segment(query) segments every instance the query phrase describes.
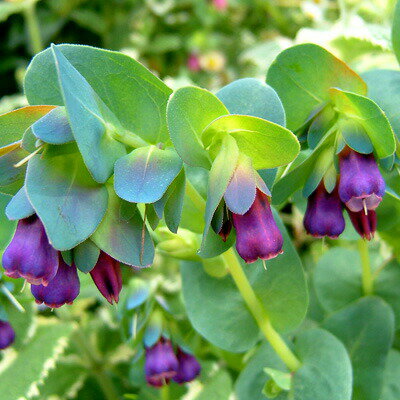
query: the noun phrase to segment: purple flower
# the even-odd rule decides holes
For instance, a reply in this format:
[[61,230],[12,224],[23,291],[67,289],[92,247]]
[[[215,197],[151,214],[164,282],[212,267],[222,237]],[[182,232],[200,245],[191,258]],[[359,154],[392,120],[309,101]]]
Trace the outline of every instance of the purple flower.
[[342,210],[342,204],[338,194],[337,186],[330,194],[326,191],[324,183],[322,181],[315,191],[308,197],[307,209],[304,218],[304,226],[307,232],[312,236],[320,238],[326,236],[332,238],[336,238],[345,230],[345,222]]
[[2,350],[12,345],[15,339],[15,332],[10,323],[6,321],[0,320],[0,350]]
[[232,213],[233,224],[236,230],[236,248],[240,256],[248,263],[254,262],[259,258],[266,260],[273,258],[282,253],[283,240],[282,235],[274,220],[268,196],[262,192],[257,188],[255,200],[248,211],[242,215],[238,214]]
[[155,387],[160,387],[167,383],[177,374],[178,368],[178,361],[176,357],[170,340],[161,337],[155,345],[146,349],[145,372],[148,384]]
[[359,234],[363,238],[367,240],[371,240],[375,234],[377,223],[377,218],[375,210],[368,210],[366,215],[364,210],[356,212],[352,212],[351,210],[347,209],[348,214],[353,225],[355,229]]
[[361,154],[356,152],[348,147],[345,147],[339,155],[340,171],[339,194],[340,198],[349,210],[353,212],[357,212],[363,210],[374,210],[380,203],[385,192],[385,182],[379,170],[373,154]]
[[189,55],[187,63],[187,66],[190,71],[196,72],[200,70],[201,69],[199,56],[193,53]]
[[121,274],[120,263],[111,257],[107,254],[101,250],[99,258],[95,266],[90,273],[93,280],[95,284],[100,292],[107,300],[111,305],[113,302],[118,303],[119,299],[119,294],[122,288],[122,278]]
[[33,216],[20,220],[13,238],[3,254],[2,264],[5,269],[5,274],[12,278],[24,278],[30,283],[34,285],[42,285],[47,286],[57,273],[58,263],[58,258],[57,251],[50,245],[42,223],[36,214]]
[[200,374],[201,368],[200,364],[194,356],[190,354],[186,353],[178,347],[177,354],[178,364],[178,368],[177,373],[172,379],[176,382],[180,384],[192,381]]
[[36,300],[36,303],[41,304],[43,303],[49,307],[54,308],[58,308],[65,304],[72,304],[75,299],[78,295],[80,290],[80,284],[77,272],[77,268],[73,265],[69,267],[62,258],[61,253],[59,253],[59,267],[56,275],[47,286],[39,285],[31,285],[31,291]]

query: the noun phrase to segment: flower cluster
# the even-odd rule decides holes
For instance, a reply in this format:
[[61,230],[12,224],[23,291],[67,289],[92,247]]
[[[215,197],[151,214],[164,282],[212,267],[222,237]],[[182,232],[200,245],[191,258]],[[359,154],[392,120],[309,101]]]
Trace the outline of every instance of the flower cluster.
[[175,354],[171,341],[161,336],[159,340],[152,346],[146,348],[145,371],[147,381],[149,385],[159,388],[168,383],[172,380],[180,384],[186,383],[195,379],[200,373],[201,369],[200,365],[194,356],[184,351],[178,346]]
[[361,237],[370,241],[376,231],[377,219],[375,210],[380,203],[385,192],[385,182],[379,170],[373,154],[362,154],[355,151],[346,146],[339,154],[339,164],[340,174],[338,183],[330,194],[326,189],[324,182],[320,183],[316,190],[309,196],[307,208],[304,219],[304,225],[307,232],[315,237],[325,237],[336,238],[345,230],[345,222],[343,216],[343,208],[346,210],[354,227]]

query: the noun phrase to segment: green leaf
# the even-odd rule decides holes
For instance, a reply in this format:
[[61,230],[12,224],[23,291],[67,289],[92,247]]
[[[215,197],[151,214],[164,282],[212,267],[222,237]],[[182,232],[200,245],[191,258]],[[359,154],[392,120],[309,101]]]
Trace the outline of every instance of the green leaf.
[[45,115],[55,107],[53,106],[28,106],[10,112],[5,114],[0,115],[0,148],[14,142],[21,140],[24,132],[37,120]]
[[84,164],[75,144],[49,147],[44,155],[36,155],[29,160],[26,178],[26,191],[30,202],[44,224],[49,240],[54,247],[59,250],[67,250],[74,247],[89,237],[96,229],[100,223],[107,208],[107,192],[105,187],[98,184],[92,179]]
[[335,112],[331,105],[327,105],[316,115],[312,121],[308,130],[307,137],[307,141],[310,149],[314,149],[320,142],[332,126],[335,121]]
[[343,120],[339,121],[339,128],[338,128],[342,135],[344,140],[348,146],[359,153],[366,154],[372,153],[374,149],[368,134],[361,124],[356,120],[348,119],[350,120]]
[[54,144],[64,144],[73,141],[74,137],[67,117],[67,113],[65,107],[56,107],[43,117],[34,123],[31,128],[34,135],[39,139],[47,143]]
[[[190,321],[196,330],[209,341],[215,345],[231,352],[242,352],[252,348],[259,339],[260,331],[242,298],[230,275],[220,278],[212,277],[204,271],[200,262],[182,262],[181,269],[184,301]],[[284,243],[284,253],[277,258],[267,261],[267,270],[265,271],[260,260],[256,262],[250,268],[241,259],[240,261],[245,272],[258,297],[266,309],[271,319],[273,325],[279,332],[285,332],[296,328],[304,318],[308,303],[307,290],[301,262],[278,215],[274,212],[274,217],[283,235]]]
[[99,227],[91,238],[98,247],[115,259],[128,265],[139,267],[145,267],[152,264],[154,256],[154,245],[148,232],[143,223],[142,218],[136,206],[130,203],[127,203],[117,197],[113,190],[109,187],[109,199],[107,212]]
[[384,383],[381,398],[381,400],[396,400],[400,398],[400,352],[393,349],[389,351],[387,359],[384,375]]
[[176,91],[171,97],[168,103],[167,110],[167,116],[168,126],[171,138],[176,150],[184,162],[190,165],[202,167],[209,169],[210,165],[209,157],[201,142],[201,135],[204,129],[215,119],[223,115],[229,114],[228,110],[218,98],[206,90],[195,87],[184,87]]
[[399,62],[400,62],[400,3],[398,2],[397,1],[396,6],[394,12],[394,16],[392,28],[392,43],[394,52]]
[[40,325],[33,339],[18,353],[16,358],[0,373],[0,391],[2,394],[2,400],[15,400],[15,399],[31,397],[37,392],[37,388],[40,383],[65,349],[74,326],[71,324],[53,322]]
[[[142,65],[130,57],[119,52],[115,52],[82,45],[59,45],[57,47],[73,66],[84,78],[120,122],[124,128],[139,135],[143,139],[153,144],[169,139],[165,118],[167,101],[172,91],[165,84]],[[63,105],[63,98],[59,88],[56,68],[51,49],[47,49],[35,56],[28,68],[25,78],[24,86],[26,95],[30,104],[46,104]]]
[[14,166],[29,154],[23,149],[18,147],[4,155],[0,156],[0,192],[3,193],[13,195],[22,187],[24,183],[24,179],[26,168],[26,164],[19,167]]
[[115,167],[114,187],[118,196],[127,201],[137,203],[152,203],[157,201],[161,198],[180,171],[182,167],[182,162],[176,152],[172,149],[161,150],[155,146],[137,148],[129,154],[121,158],[116,162]]
[[203,377],[201,384],[201,389],[199,393],[192,399],[196,400],[229,400],[231,395],[232,387],[232,379],[230,375],[226,370],[220,369],[214,369],[209,373],[205,379]]
[[97,262],[100,254],[99,248],[89,239],[86,240],[73,249],[73,256],[76,267],[81,271],[85,273],[89,272],[93,269]]
[[366,94],[366,85],[360,77],[344,63],[320,46],[313,44],[301,44],[292,47],[280,53],[269,69],[267,76],[267,81],[277,92],[285,108],[288,128],[295,131],[303,125],[315,109],[329,100],[329,88],[335,87],[361,94]]
[[112,175],[115,161],[126,153],[124,145],[111,138],[107,131],[107,127],[106,122],[103,118],[101,110],[101,101],[84,77],[79,73],[63,54],[57,46],[51,46],[54,56],[62,94],[73,134],[86,165],[95,180],[100,183],[104,183]]
[[23,186],[13,197],[8,204],[5,210],[6,215],[9,220],[17,220],[26,218],[34,214],[35,212],[27,196],[25,186]]
[[396,146],[394,133],[387,118],[384,113],[375,102],[368,98],[357,94],[340,90],[341,89],[333,88],[330,91],[332,99],[337,109],[342,113],[351,119],[354,119],[363,126],[370,139],[379,158],[384,158],[389,156],[395,152]]
[[257,79],[251,78],[243,78],[235,81],[225,86],[217,92],[217,97],[222,101],[229,111],[230,114],[235,114],[248,115],[264,119],[285,127],[286,119],[285,112],[281,101],[273,88]]
[[291,385],[292,375],[288,372],[283,372],[279,370],[271,368],[265,367],[264,371],[271,379],[268,380],[265,385],[263,391],[267,398],[275,398],[284,390],[289,392]]
[[393,313],[389,306],[380,299],[372,297],[361,299],[332,315],[328,319],[324,321],[324,327],[337,336],[346,346],[351,358],[353,369],[354,378],[353,389],[353,400],[379,400],[383,385],[383,377],[387,355],[392,343],[394,330],[394,320]]
[[241,115],[227,115],[216,119],[209,124],[203,132],[202,138],[206,148],[212,144],[219,136],[230,135],[236,140],[239,150],[251,158],[255,169],[273,168],[279,166],[287,164],[295,159],[299,152],[300,147],[297,139],[293,133],[281,126],[265,120],[256,117]]

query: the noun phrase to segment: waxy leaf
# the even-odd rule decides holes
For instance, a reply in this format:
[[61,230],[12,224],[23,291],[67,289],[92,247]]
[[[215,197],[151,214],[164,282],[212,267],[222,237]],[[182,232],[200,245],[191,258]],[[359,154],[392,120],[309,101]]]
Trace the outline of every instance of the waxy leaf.
[[104,186],[99,185],[93,180],[85,166],[75,144],[49,147],[44,155],[36,155],[29,160],[26,177],[26,191],[30,202],[43,223],[50,242],[57,250],[69,250],[85,240],[95,231],[102,219],[107,208],[107,192]]
[[171,138],[176,150],[184,162],[190,165],[202,167],[209,169],[211,164],[208,155],[201,142],[201,135],[204,129],[215,119],[223,115],[229,114],[228,110],[218,98],[206,90],[195,87],[184,87],[176,91],[171,97],[168,103],[167,112],[167,116],[168,126]]
[[85,273],[89,272],[93,269],[97,262],[100,254],[99,248],[89,239],[81,243],[73,249],[73,256],[74,262],[77,268],[81,271]]
[[14,166],[23,159],[29,154],[23,148],[18,147],[4,155],[0,156],[0,193],[8,194],[13,195],[23,186],[24,182],[24,177],[26,169],[26,164],[16,167]]
[[239,150],[251,158],[255,169],[273,168],[279,166],[287,164],[294,160],[299,153],[300,147],[297,139],[293,133],[281,126],[265,120],[255,117],[240,115],[227,115],[219,118],[210,123],[205,129],[203,133],[202,138],[206,148],[219,138],[229,134],[236,140]]
[[157,201],[161,198],[180,171],[182,167],[182,162],[176,152],[172,149],[161,150],[155,146],[137,148],[129,154],[121,158],[116,162],[115,167],[114,187],[118,196],[127,201],[137,203],[152,203]]
[[286,121],[285,112],[281,101],[273,88],[257,79],[251,78],[245,78],[234,81],[221,89],[217,92],[217,97],[222,101],[229,111],[230,114],[236,114],[253,116],[267,120],[282,126],[285,126]]
[[13,197],[8,204],[5,210],[6,215],[8,219],[13,220],[17,220],[26,218],[34,214],[35,212],[27,196],[25,187],[23,186]]
[[[73,66],[84,78],[120,122],[125,129],[135,133],[148,142],[154,144],[168,139],[168,134],[165,117],[167,101],[172,91],[165,84],[141,64],[125,54],[82,45],[59,45],[57,47]],[[59,86],[55,62],[50,48],[35,56],[28,68],[24,84],[26,95],[30,104],[46,104],[65,105]]]
[[366,86],[362,79],[342,61],[338,59],[325,49],[315,44],[302,44],[292,47],[280,53],[269,69],[266,82],[276,90],[285,108],[288,128],[294,131],[298,130],[306,121],[314,110],[329,100],[329,88],[334,87],[360,94],[366,94]]
[[73,141],[74,137],[68,120],[67,113],[65,107],[56,107],[43,117],[34,123],[31,128],[34,135],[39,139],[47,143],[54,144],[64,144]]
[[384,384],[381,397],[381,400],[397,400],[400,396],[400,351],[393,349],[391,349],[388,355],[384,375]]
[[114,164],[117,159],[125,154],[125,148],[123,144],[118,142],[110,137],[107,131],[106,121],[103,118],[100,108],[101,101],[84,77],[79,73],[62,53],[58,47],[53,46],[52,50],[54,54],[61,90],[72,131],[86,165],[96,181],[103,184],[112,175]]
[[368,134],[361,124],[357,120],[349,119],[339,121],[339,128],[338,128],[341,133],[346,144],[354,150],[359,153],[368,154],[373,152],[374,148],[369,138]]

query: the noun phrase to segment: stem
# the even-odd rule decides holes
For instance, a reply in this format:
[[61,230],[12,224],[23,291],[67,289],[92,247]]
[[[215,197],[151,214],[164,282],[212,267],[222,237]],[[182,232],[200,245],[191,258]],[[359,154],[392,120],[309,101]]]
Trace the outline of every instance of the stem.
[[186,194],[199,211],[199,212],[204,213],[205,211],[205,201],[203,198],[194,187],[187,178],[186,183]]
[[140,137],[132,132],[124,130],[119,129],[118,131],[114,126],[108,125],[107,127],[109,135],[116,140],[122,143],[131,147],[136,148],[147,146],[149,146],[149,143],[148,143]]
[[169,386],[170,385],[166,384],[160,389],[160,396],[161,400],[169,400],[170,396],[169,395]]
[[365,295],[373,295],[373,274],[372,276],[370,261],[368,247],[368,242],[361,238],[358,242],[358,247],[361,259],[362,275],[362,283],[363,291]]
[[32,53],[34,54],[38,53],[43,50],[43,45],[38,19],[36,13],[35,5],[36,1],[30,1],[27,5],[23,12],[24,17],[31,44]]

